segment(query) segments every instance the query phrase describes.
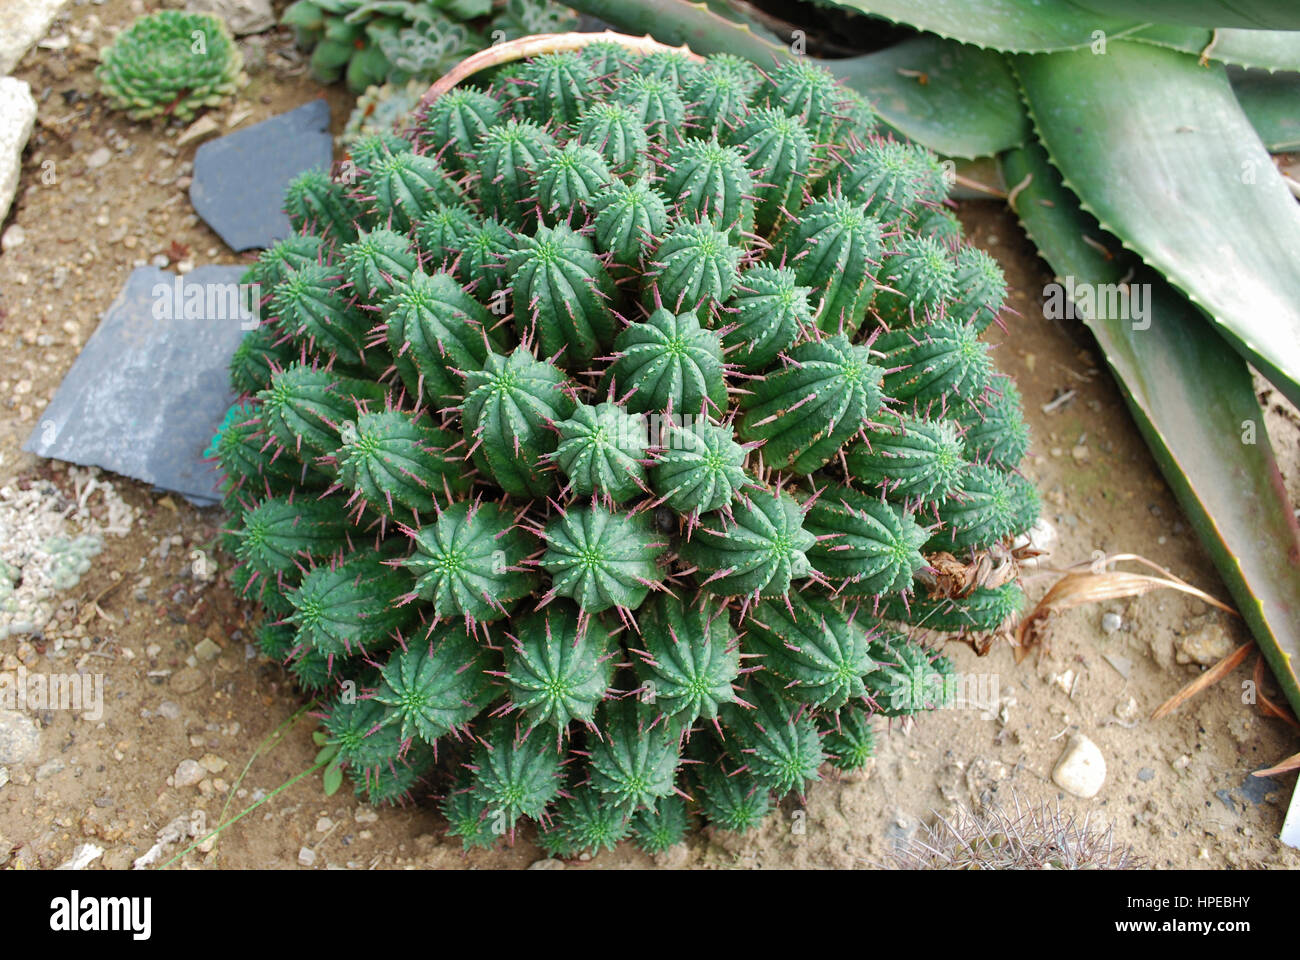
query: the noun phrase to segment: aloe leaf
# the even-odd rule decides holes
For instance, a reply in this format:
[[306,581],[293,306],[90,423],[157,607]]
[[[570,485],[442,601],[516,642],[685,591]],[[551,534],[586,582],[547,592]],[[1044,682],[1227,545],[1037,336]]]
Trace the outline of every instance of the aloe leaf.
[[1024,142],[1030,131],[1011,69],[1003,55],[931,35],[920,35],[875,53],[847,59],[827,61],[823,64],[870,100],[877,113],[896,131],[942,154],[965,159],[992,155]]
[[1066,0],[928,0],[922,4],[915,0],[830,0],[832,5],[852,10],[972,45],[1007,52],[1044,52],[1086,47],[1097,39],[1097,32],[1110,39],[1142,27],[1144,23],[1126,16],[1103,16],[1083,10]]
[[[1300,711],[1300,686],[1295,671],[1300,659],[1300,530],[1289,505],[1246,364],[1224,346],[1212,323],[1153,272],[1144,268],[1130,282],[1149,284],[1153,324],[1137,330],[1131,320],[1101,314],[1084,319],[1105,352],[1138,426],[1165,477],[1206,548],[1292,706]],[[1109,259],[1082,238],[1113,243],[1064,186],[1040,147],[1033,145],[1004,155],[1006,181],[1017,184],[1032,176],[1014,204],[1021,222],[1057,275],[1092,284],[1116,283],[1126,271],[1120,259]]]
[[1211,28],[1233,27],[1238,28],[1287,30],[1300,29],[1300,8],[1291,0],[1145,0],[1137,6],[1131,0],[1071,0],[1071,5],[1100,14],[1119,17],[1131,17],[1138,6],[1142,17],[1153,22],[1172,23]]
[[1243,111],[1269,152],[1280,153],[1300,149],[1300,76],[1292,74],[1269,74],[1258,71],[1234,71],[1229,72],[1232,88]]
[[1238,104],[1221,65],[1201,68],[1194,57],[1145,45],[1114,42],[1103,57],[1080,51],[1016,58],[1016,66],[1033,121],[1054,165],[1088,212],[1212,317],[1223,337],[1294,403],[1300,403],[1300,230],[1300,210]]
[[752,30],[750,26],[722,16],[712,10],[704,3],[691,3],[686,0],[577,0],[567,4],[580,13],[600,19],[622,30],[649,34],[662,43],[676,45],[685,44],[698,54],[729,53],[752,60],[765,68],[793,56],[789,49],[774,43]]
[[[993,52],[928,35],[919,36],[872,54],[843,59],[816,61],[870,100],[880,117],[894,130],[947,156],[968,159],[995,154],[1024,142],[1030,131],[1011,70],[1004,58]],[[745,57],[764,67],[795,57],[789,48],[768,41],[742,25],[715,14],[703,5],[677,0],[575,0],[574,8],[632,32],[645,32],[668,44],[687,43],[697,54],[730,53]]]
[[1269,22],[1262,17],[1254,21],[1233,15],[1233,4],[1202,0],[1225,10],[1220,17],[1180,16],[1183,0],[1136,4],[1126,0],[932,0],[923,4],[910,0],[827,0],[834,5],[983,48],[1014,53],[1042,53],[1084,48],[1102,51],[1109,41],[1130,37],[1238,65],[1274,69],[1299,69],[1300,37],[1290,31],[1300,24],[1300,10],[1289,0],[1264,0],[1277,7],[1272,19],[1277,29],[1259,29]]
[[1153,24],[1129,35],[1125,38],[1196,54],[1200,57],[1242,67],[1288,71],[1300,71],[1300,31],[1228,29],[1214,30],[1170,24]]

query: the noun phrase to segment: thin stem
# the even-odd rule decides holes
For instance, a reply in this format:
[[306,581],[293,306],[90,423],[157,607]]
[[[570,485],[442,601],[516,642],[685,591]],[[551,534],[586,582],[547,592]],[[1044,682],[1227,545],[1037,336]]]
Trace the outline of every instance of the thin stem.
[[541,34],[524,37],[490,46],[461,61],[447,73],[438,79],[421,98],[421,106],[427,106],[454,87],[462,80],[485,69],[502,64],[545,54],[576,51],[596,42],[616,42],[632,50],[643,53],[664,52],[681,52],[693,60],[702,62],[704,58],[694,53],[685,46],[675,47],[660,43],[649,36],[635,37],[610,31],[586,33]]

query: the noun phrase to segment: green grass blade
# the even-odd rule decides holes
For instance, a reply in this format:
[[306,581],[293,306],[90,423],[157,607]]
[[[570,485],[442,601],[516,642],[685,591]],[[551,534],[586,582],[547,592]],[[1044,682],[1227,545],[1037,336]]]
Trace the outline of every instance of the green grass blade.
[[1239,105],[1221,66],[1199,67],[1194,57],[1144,44],[1112,43],[1103,57],[1082,51],[1016,58],[1015,62],[1033,122],[1053,162],[1086,211],[1213,318],[1222,336],[1294,403],[1300,399],[1300,210]]
[[[1300,687],[1295,670],[1300,661],[1300,533],[1283,485],[1246,364],[1225,345],[1201,313],[1151,271],[1143,267],[1130,282],[1151,284],[1150,328],[1137,329],[1130,319],[1100,315],[1085,320],[1105,352],[1137,423],[1164,476],[1207,549],[1293,708],[1300,712]],[[1123,256],[1110,260],[1081,238],[1116,245],[1080,207],[1077,198],[1065,188],[1040,147],[1033,145],[1008,152],[1003,159],[1007,183],[1020,183],[1033,176],[1017,197],[1015,209],[1024,227],[1056,274],[1091,284],[1115,283],[1126,273]],[[1243,442],[1252,428],[1254,443]]]

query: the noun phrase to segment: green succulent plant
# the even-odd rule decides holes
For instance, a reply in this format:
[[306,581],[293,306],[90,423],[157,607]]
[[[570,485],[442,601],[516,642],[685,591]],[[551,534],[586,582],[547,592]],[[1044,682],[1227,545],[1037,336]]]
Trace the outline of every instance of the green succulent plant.
[[535,33],[559,32],[576,25],[577,18],[571,9],[550,0],[510,0],[495,13],[490,0],[297,0],[285,9],[281,22],[293,29],[298,47],[311,52],[310,65],[314,78],[326,84],[343,79],[354,93],[361,94],[371,87],[389,83],[399,86],[415,81],[425,86],[482,46]]
[[[351,190],[315,177],[291,187],[290,213],[299,232],[250,268],[269,286],[267,329],[253,330],[231,373],[242,394],[211,448],[225,472],[239,589],[266,611],[259,643],[314,691],[348,679],[367,693],[354,703],[333,696],[325,727],[339,764],[374,801],[393,800],[427,777],[465,848],[487,847],[531,819],[547,852],[565,857],[633,839],[651,853],[680,841],[693,816],[728,831],[755,827],[782,794],[804,791],[827,760],[851,770],[871,755],[871,718],[941,705],[927,682],[947,666],[905,633],[928,610],[917,582],[934,550],[1001,550],[1037,509],[1017,467],[1016,394],[994,374],[979,338],[950,315],[959,285],[916,283],[915,323],[888,333],[871,300],[881,238],[898,250],[916,228],[882,221],[839,189],[815,190],[878,140],[833,83],[804,70],[765,75],[725,56],[704,67],[679,51],[650,56],[595,47],[531,61],[493,85],[436,101],[397,136],[363,136],[352,148],[363,177]],[[940,622],[969,633],[973,624],[943,609],[921,619],[918,634]],[[779,143],[763,140],[753,124],[777,118]]]
[[132,119],[140,120],[158,116],[172,116],[188,122],[202,107],[217,106],[238,89],[244,59],[224,22],[213,15],[164,9],[138,18],[100,52],[100,64],[94,70],[102,92],[113,109],[126,111]]
[[[1300,580],[1293,575],[1300,539],[1266,431],[1243,438],[1243,424],[1263,425],[1258,375],[1293,403],[1300,403],[1300,279],[1293,251],[1300,247],[1300,213],[1276,156],[1295,150],[1294,103],[1300,87],[1300,10],[1292,0],[1224,0],[1212,3],[1158,0],[1136,5],[1113,0],[813,0],[785,5],[782,15],[794,22],[830,25],[832,34],[872,37],[871,52],[820,59],[770,34],[740,5],[701,5],[690,0],[571,0],[576,8],[626,31],[716,55],[745,58],[780,76],[779,112],[796,118],[820,97],[834,96],[844,104],[831,115],[851,130],[838,136],[858,148],[817,179],[827,160],[813,137],[808,198],[830,198],[838,191],[885,224],[899,224],[947,247],[959,243],[960,227],[941,204],[946,185],[970,177],[982,196],[1001,193],[1057,279],[1044,290],[1052,321],[1079,320],[1094,336],[1157,463],[1209,552],[1294,710],[1300,710],[1300,623],[1290,612],[1300,606]],[[990,256],[959,248],[949,277],[912,271],[937,252],[929,244],[889,234],[876,298],[881,312],[908,321],[941,303],[946,317],[979,332],[997,320],[1007,294],[1005,279]],[[818,317],[825,330],[857,321],[860,270],[826,290],[835,311]],[[957,342],[938,336],[924,348],[942,380],[978,373]],[[912,143],[871,138],[862,100],[875,103],[881,123]],[[824,66],[844,83],[839,91],[803,77]],[[934,395],[917,397],[917,414],[946,417]],[[972,453],[984,460],[1002,455],[974,430]],[[897,299],[884,287],[929,293],[917,305]],[[1179,198],[1196,195],[1199,218],[1189,223]],[[775,126],[769,116],[753,134],[761,144]],[[947,339],[948,362],[934,351]],[[923,147],[950,158],[940,165]]]

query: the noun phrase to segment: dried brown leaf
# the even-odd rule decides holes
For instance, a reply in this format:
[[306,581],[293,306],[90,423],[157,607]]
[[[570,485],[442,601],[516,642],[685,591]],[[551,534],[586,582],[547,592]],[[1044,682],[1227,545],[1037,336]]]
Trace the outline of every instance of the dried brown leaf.
[[1242,663],[1253,647],[1253,643],[1245,643],[1182,688],[1173,696],[1159,706],[1150,717],[1154,720],[1161,718],[1204,689],[1212,685],[1225,676]]

